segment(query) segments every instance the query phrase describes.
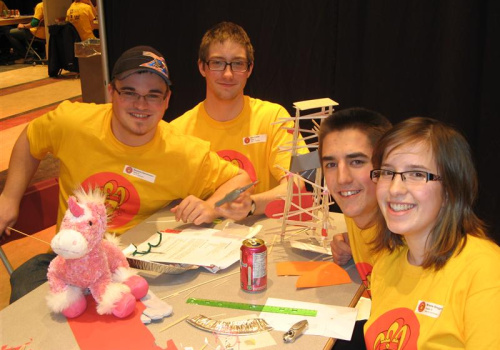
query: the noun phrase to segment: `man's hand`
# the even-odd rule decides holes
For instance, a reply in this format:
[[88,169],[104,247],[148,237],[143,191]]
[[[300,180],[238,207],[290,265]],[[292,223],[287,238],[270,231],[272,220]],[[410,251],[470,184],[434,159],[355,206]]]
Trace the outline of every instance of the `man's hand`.
[[38,167],[40,161],[32,156],[30,152],[30,146],[27,134],[27,127],[25,127],[19,136],[14,146],[9,164],[9,169],[4,189],[0,196],[0,237],[7,227],[12,227],[17,220],[19,213],[19,206],[22,198],[32,178]]
[[192,195],[191,195],[182,200],[180,204],[171,209],[171,210],[175,215],[176,222],[181,220],[185,223],[191,222],[197,225],[205,223],[210,223],[219,216],[215,210],[212,205]]
[[16,222],[19,212],[19,207],[17,203],[13,203],[7,199],[4,194],[0,194],[0,240],[4,232],[8,235],[10,235],[10,230],[7,229],[7,227],[12,227]]
[[340,234],[334,235],[330,244],[331,248],[332,256],[335,263],[339,265],[345,265],[352,257],[352,252],[349,243],[348,233],[346,232]]
[[219,216],[223,216],[226,218],[232,219],[236,221],[241,220],[247,217],[251,209],[252,199],[250,195],[249,191],[244,191],[246,192],[241,193],[237,199],[231,202],[225,204],[215,209]]

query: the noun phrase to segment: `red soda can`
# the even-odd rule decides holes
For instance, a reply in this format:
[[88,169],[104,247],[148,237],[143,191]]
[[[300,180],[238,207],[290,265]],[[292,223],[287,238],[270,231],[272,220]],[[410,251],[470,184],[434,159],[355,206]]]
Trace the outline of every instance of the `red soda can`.
[[249,292],[256,292],[264,290],[267,288],[267,247],[262,239],[253,238],[244,240],[240,249],[240,285],[242,290]]

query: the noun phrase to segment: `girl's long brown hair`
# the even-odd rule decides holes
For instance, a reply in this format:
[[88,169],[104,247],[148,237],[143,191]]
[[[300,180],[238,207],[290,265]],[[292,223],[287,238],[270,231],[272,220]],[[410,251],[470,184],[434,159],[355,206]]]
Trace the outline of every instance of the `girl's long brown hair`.
[[[427,240],[425,255],[422,268],[433,268],[437,270],[443,267],[455,252],[460,253],[466,243],[468,233],[469,235],[486,238],[484,223],[474,213],[473,206],[478,190],[477,176],[472,157],[470,148],[464,137],[455,129],[437,120],[423,117],[415,117],[406,120],[396,125],[381,138],[375,147],[372,160],[375,169],[379,168],[383,161],[389,155],[385,152],[389,149],[394,150],[403,145],[421,143],[429,145],[437,165],[438,173],[442,179],[443,197],[446,203],[442,208]],[[376,253],[387,248],[390,252],[405,244],[403,237],[390,231],[381,215],[378,223],[379,233],[374,241],[373,249]]]

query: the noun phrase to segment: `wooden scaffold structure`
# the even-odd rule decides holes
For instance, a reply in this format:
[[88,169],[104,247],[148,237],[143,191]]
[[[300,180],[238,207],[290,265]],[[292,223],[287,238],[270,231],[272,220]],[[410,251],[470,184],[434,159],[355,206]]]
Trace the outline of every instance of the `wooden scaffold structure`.
[[[323,174],[317,150],[319,146],[318,137],[319,127],[322,119],[333,113],[335,107],[338,103],[328,98],[303,101],[293,103],[296,112],[294,117],[281,119],[275,122],[284,124],[293,121],[293,127],[281,126],[294,135],[290,144],[283,145],[279,150],[292,153],[290,170],[281,168],[288,175],[287,195],[283,198],[285,202],[283,213],[278,216],[282,223],[280,236],[283,243],[286,231],[296,229],[297,225],[311,231],[313,236],[317,238],[318,242],[324,242],[328,229],[331,225],[329,221],[329,207],[333,202],[326,186],[322,185]],[[309,184],[313,192],[303,191],[304,184]],[[303,127],[307,119],[311,122],[312,128]],[[310,152],[304,154],[301,150],[308,147]],[[313,109],[317,111],[307,114],[302,114]]]

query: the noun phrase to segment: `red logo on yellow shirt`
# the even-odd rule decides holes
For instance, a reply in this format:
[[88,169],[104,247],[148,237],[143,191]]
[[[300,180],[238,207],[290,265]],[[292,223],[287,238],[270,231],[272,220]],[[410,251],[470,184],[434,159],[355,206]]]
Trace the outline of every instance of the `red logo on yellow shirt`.
[[425,310],[426,304],[423,300],[418,306],[418,310],[419,312],[423,312]]
[[107,213],[110,220],[108,223],[108,228],[117,228],[123,226],[132,220],[139,210],[140,206],[140,198],[138,192],[130,181],[118,174],[110,172],[105,172],[101,173],[95,174],[83,181],[82,186],[86,189],[90,186],[94,187],[98,186],[106,195],[106,199]]
[[356,267],[363,283],[365,285],[366,289],[363,295],[364,297],[371,298],[371,276],[372,270],[373,268],[371,264],[364,262],[359,262],[361,263],[356,263]]
[[370,325],[365,334],[365,338],[367,349],[374,350],[381,350],[385,349],[396,350],[417,350],[417,344],[420,328],[416,315],[410,310],[406,308],[398,308],[389,311],[379,317]]
[[244,155],[234,150],[221,150],[216,153],[225,160],[230,162],[242,169],[246,171],[250,177],[252,181],[257,181],[256,173],[255,169],[251,161]]

